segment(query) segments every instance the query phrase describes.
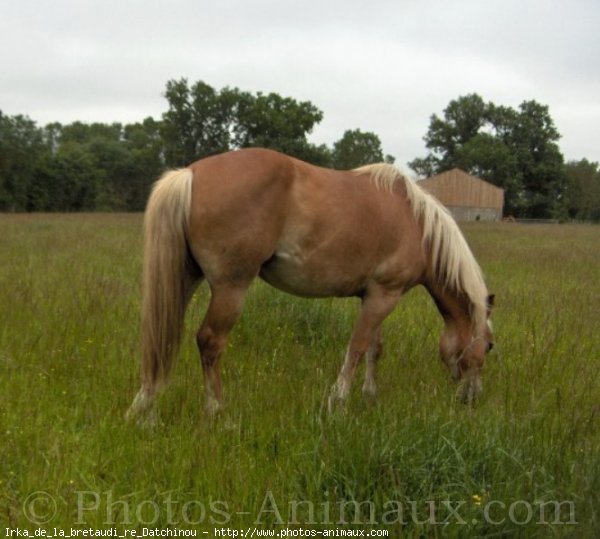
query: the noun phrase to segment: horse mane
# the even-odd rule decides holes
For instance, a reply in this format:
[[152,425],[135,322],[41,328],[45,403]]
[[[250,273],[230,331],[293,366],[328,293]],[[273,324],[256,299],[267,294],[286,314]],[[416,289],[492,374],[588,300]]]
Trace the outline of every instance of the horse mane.
[[454,290],[457,294],[464,293],[471,302],[473,325],[480,329],[485,323],[487,316],[487,288],[484,281],[481,269],[456,222],[447,209],[434,197],[416,183],[405,176],[394,166],[389,164],[375,164],[361,167],[353,171],[359,174],[369,174],[370,178],[378,188],[392,192],[397,184],[403,184],[415,218],[421,223],[423,243],[429,246],[431,267],[434,277],[443,288]]

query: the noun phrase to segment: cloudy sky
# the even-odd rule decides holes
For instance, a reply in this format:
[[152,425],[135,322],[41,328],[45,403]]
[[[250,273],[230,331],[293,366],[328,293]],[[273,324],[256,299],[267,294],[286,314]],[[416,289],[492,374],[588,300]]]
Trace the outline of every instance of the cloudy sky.
[[134,122],[151,115],[158,119],[165,110],[164,87],[168,79],[186,77],[190,81],[202,80],[215,87],[234,86],[250,91],[275,92],[302,100],[310,100],[324,112],[324,119],[311,136],[313,142],[332,144],[347,128],[374,131],[380,136],[385,152],[395,156],[400,164],[426,153],[423,140],[432,113],[441,113],[451,99],[477,91],[486,100],[513,107],[530,98],[547,105],[562,136],[560,146],[566,158],[600,160],[600,2],[596,0],[374,0],[306,0],[295,2],[280,0],[2,0],[0,11],[0,110],[9,115],[25,114],[41,124],[53,121]]

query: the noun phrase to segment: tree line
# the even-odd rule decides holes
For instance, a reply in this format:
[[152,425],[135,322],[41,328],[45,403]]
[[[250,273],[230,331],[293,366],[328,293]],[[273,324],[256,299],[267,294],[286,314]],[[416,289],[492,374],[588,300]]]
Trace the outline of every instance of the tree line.
[[8,116],[0,113],[0,211],[143,211],[151,184],[165,169],[184,166],[200,158],[229,150],[248,147],[268,147],[316,164],[337,168],[353,168],[362,164],[394,160],[389,156],[384,156],[379,136],[359,129],[349,130],[331,147],[309,143],[307,136],[323,117],[323,113],[310,102],[303,102],[274,93],[251,93],[228,87],[218,90],[201,81],[191,84],[185,79],[168,81],[165,93],[169,108],[158,121],[150,117],[141,122],[126,125],[76,122],[66,125],[54,123],[41,127],[24,115]]
[[[332,146],[312,144],[307,137],[323,118],[323,113],[309,101],[300,101],[274,93],[252,93],[228,87],[218,90],[201,81],[191,84],[185,79],[168,81],[165,92],[168,108],[159,120],[150,117],[134,124],[76,122],[69,124],[52,123],[41,127],[24,115],[8,116],[0,112],[0,211],[143,211],[151,183],[166,169],[184,166],[200,158],[233,149],[258,146],[272,148],[315,164],[341,169],[377,162],[394,162],[394,158],[383,153],[381,142],[376,133],[348,129]],[[560,137],[547,108],[534,101],[526,101],[517,109],[487,103],[476,93],[451,101],[441,117],[434,114],[424,138],[429,154],[408,164],[423,177],[459,167],[505,189],[505,214],[524,217],[551,217],[563,219],[600,220],[600,172],[598,164],[584,160],[565,163],[557,143]]]

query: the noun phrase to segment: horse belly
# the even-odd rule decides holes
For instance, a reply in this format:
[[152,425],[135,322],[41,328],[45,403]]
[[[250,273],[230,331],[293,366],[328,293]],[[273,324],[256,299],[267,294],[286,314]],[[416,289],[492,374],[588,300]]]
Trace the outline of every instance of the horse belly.
[[365,278],[358,274],[350,275],[335,263],[316,264],[299,256],[286,252],[277,252],[261,268],[260,277],[274,287],[291,294],[306,297],[350,296],[359,294],[364,287]]

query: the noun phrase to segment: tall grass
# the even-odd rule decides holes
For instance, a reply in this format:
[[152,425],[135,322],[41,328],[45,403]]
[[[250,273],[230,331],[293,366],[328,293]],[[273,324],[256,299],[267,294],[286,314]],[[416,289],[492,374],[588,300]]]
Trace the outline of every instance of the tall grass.
[[204,285],[194,298],[186,322],[186,334],[169,389],[159,400],[160,426],[152,431],[130,427],[121,418],[138,388],[139,284],[141,253],[141,217],[137,215],[1,215],[0,228],[0,529],[71,528],[192,528],[213,533],[215,528],[286,528],[387,530],[392,537],[596,537],[600,532],[600,331],[600,228],[573,226],[469,225],[464,229],[498,303],[494,314],[496,346],[486,362],[483,399],[473,410],[456,403],[454,387],[436,355],[442,323],[425,291],[413,290],[401,303],[384,327],[385,352],[380,363],[378,404],[369,406],[361,399],[359,371],[347,415],[330,419],[324,411],[327,393],[335,379],[358,307],[353,299],[306,300],[288,296],[257,282],[251,289],[242,319],[232,334],[222,365],[227,408],[215,422],[204,417],[202,376],[192,336],[206,307],[207,291]]

